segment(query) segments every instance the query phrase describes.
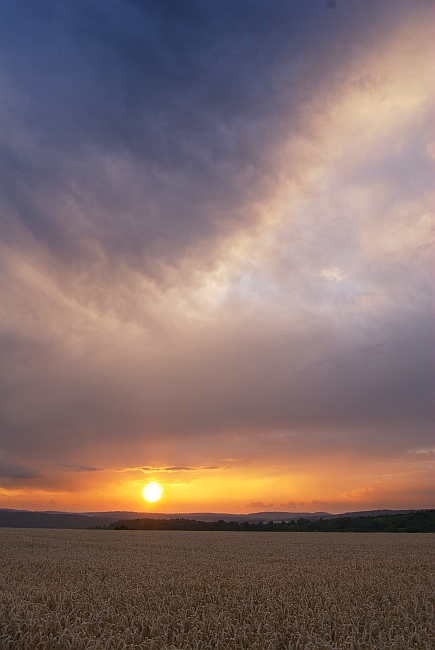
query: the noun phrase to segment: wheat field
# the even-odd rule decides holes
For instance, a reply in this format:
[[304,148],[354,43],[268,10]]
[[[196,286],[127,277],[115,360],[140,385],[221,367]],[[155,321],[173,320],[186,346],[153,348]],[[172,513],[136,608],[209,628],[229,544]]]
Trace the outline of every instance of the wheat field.
[[199,649],[306,650],[349,649],[430,650],[434,647],[433,610],[434,599],[432,545],[435,538],[429,534],[249,533],[9,529],[0,529],[0,650]]

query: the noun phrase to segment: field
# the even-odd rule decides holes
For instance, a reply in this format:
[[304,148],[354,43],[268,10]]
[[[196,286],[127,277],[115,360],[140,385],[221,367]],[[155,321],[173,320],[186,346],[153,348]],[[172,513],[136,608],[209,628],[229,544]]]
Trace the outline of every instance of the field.
[[432,649],[435,645],[433,610],[434,598],[433,534],[254,533],[153,531],[107,531],[20,529],[1,529],[0,535],[0,650],[93,649],[154,649],[285,650]]

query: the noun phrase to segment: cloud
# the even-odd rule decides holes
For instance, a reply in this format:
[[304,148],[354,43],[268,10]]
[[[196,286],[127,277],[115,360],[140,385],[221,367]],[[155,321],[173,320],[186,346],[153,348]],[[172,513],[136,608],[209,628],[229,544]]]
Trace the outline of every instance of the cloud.
[[337,267],[332,267],[334,268],[320,270],[318,274],[319,276],[324,277],[329,280],[335,280],[336,282],[340,282],[346,279],[347,276],[342,274],[341,270]]
[[[428,3],[339,3],[332,12],[325,2],[251,2],[248,13],[235,2],[43,2],[44,9],[25,1],[0,4],[4,130],[0,233],[0,356],[6,382],[0,392],[1,445],[17,457],[49,472],[62,466],[86,478],[101,467],[140,472],[188,472],[220,468],[219,458],[236,457],[235,465],[262,461],[292,465],[343,454],[365,458],[395,458],[410,449],[429,448],[433,427],[433,398],[432,176],[433,75],[431,15]],[[74,457],[86,459],[78,465],[64,462]]]
[[400,463],[414,462],[421,463],[433,463],[435,460],[435,451],[432,449],[419,449],[417,450],[408,450],[404,452],[401,456],[395,459],[395,462]]
[[378,489],[374,487],[363,487],[361,488],[357,488],[353,490],[343,493],[341,496],[348,499],[363,500],[367,497],[371,498],[370,497],[378,492]]
[[[9,238],[31,236],[65,264],[93,278],[125,264],[161,281],[165,265],[178,265],[193,248],[207,259],[213,258],[230,233],[254,226],[261,218],[253,206],[264,197],[276,192],[275,173],[282,173],[274,162],[285,130],[308,140],[314,136],[302,115],[308,104],[332,82],[338,94],[348,91],[347,82],[341,81],[357,33],[362,45],[371,46],[378,33],[371,23],[377,18],[380,30],[386,11],[372,3],[362,11],[357,8],[338,17],[319,5],[314,11],[300,3],[287,7],[280,3],[270,3],[266,9],[253,1],[249,17],[232,3],[182,3],[179,10],[164,1],[161,8],[124,1],[115,5],[96,1],[88,6],[47,2],[44,16],[28,2],[24,13],[9,3],[5,3],[3,50],[13,63],[4,70],[7,91],[5,116],[9,135],[3,150],[6,219],[3,225]],[[304,164],[295,155],[289,177],[300,175],[299,165]],[[334,51],[329,45],[334,36],[340,37],[340,48]],[[31,56],[21,56],[23,46]]]
[[27,466],[15,461],[10,457],[0,450],[0,478],[13,479],[33,479],[39,477],[39,472]]
[[141,467],[123,468],[118,468],[112,471],[123,472],[141,472],[147,474],[161,473],[172,472],[188,472],[206,470],[211,470],[222,469],[217,466],[150,466],[139,466]]
[[67,471],[82,472],[93,472],[104,471],[100,468],[71,464],[66,464],[61,466]]
[[251,508],[269,508],[274,507],[274,503],[265,503],[261,501],[257,501],[259,502],[254,502],[248,503],[247,502],[246,507]]

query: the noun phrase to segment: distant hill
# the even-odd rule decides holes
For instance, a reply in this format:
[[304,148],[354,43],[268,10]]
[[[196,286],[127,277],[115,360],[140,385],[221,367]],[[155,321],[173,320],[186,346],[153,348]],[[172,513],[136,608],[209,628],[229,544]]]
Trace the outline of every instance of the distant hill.
[[326,520],[341,518],[370,517],[378,517],[386,515],[408,514],[417,510],[378,510],[358,512],[350,512],[337,515],[325,512],[308,513],[304,512],[260,512],[243,515],[239,514],[219,513],[182,513],[174,514],[114,511],[108,512],[74,513],[48,511],[44,512],[39,512],[23,510],[0,509],[0,527],[25,528],[43,528],[66,529],[78,528],[107,527],[116,522],[148,518],[155,520],[183,520],[209,522],[216,522],[221,521],[253,524],[272,521],[276,523],[302,519],[313,522],[321,519]]
[[72,513],[58,513],[38,512],[0,509],[0,527],[23,528],[46,528],[61,529],[84,528],[103,526],[108,526],[116,520],[116,517],[110,516],[106,517],[104,516],[96,517]]

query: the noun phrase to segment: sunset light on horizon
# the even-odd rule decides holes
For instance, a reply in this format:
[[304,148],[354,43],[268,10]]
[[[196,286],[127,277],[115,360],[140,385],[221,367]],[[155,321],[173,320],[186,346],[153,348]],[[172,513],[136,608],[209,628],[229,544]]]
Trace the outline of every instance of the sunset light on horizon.
[[75,512],[130,511],[153,513],[350,512],[377,509],[434,508],[434,157],[434,2],[423,0],[407,1],[231,0],[76,0],[72,2],[3,0],[0,4],[1,99],[0,332],[0,508]]

